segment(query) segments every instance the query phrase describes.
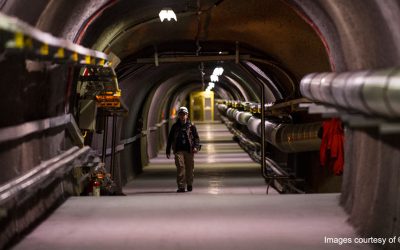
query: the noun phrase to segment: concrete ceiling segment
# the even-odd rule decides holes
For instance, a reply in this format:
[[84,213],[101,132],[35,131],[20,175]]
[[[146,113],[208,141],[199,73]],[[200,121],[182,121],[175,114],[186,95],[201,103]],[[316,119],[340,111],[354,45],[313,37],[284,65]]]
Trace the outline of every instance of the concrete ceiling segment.
[[[246,100],[258,101],[258,84],[254,82],[254,81],[248,72],[243,71],[237,64],[226,62],[218,65],[225,67],[224,76],[220,78],[220,82],[217,84],[222,84],[224,88],[228,90],[232,89],[232,93],[234,96],[238,96],[237,92]],[[157,69],[157,78],[164,79],[172,78],[176,79],[173,83],[178,84],[183,82],[192,81],[202,82],[199,66],[199,63],[190,63],[181,64],[178,63],[174,64],[161,64]],[[144,76],[148,77],[145,72],[140,70],[137,65],[131,63],[125,60],[117,67],[117,74],[120,76],[124,76],[128,75],[132,78],[140,78]],[[204,83],[208,86],[209,77],[217,64],[213,63],[204,63]],[[184,78],[184,74],[188,74],[189,79]],[[175,78],[178,75],[182,75],[180,79]],[[147,65],[146,69],[155,66]],[[177,68],[171,72],[172,67],[176,67]],[[149,77],[146,82],[152,81]],[[140,74],[135,74],[137,70]],[[231,81],[232,77],[236,81]],[[128,72],[132,70],[132,74]],[[154,75],[153,71],[150,75]]]
[[[185,100],[192,91],[199,91],[203,90],[202,84],[199,84],[199,82],[189,82],[179,85],[171,86],[170,92],[165,96],[163,103],[167,108],[169,113],[172,108],[176,106],[181,100]],[[237,89],[227,88],[231,86],[228,84],[220,82],[214,90],[218,95],[225,98],[230,100],[235,99],[244,99]],[[185,88],[181,88],[184,84]]]
[[235,0],[231,1],[225,1],[212,11],[207,35],[207,39],[222,40],[231,40],[246,44],[250,44],[270,56],[273,60],[278,62],[299,78],[310,72],[329,70],[330,68],[325,48],[314,30],[305,22],[287,5],[280,1],[266,1],[252,0],[246,1]]
[[[164,82],[173,76],[179,76],[178,81],[185,82],[185,78],[181,77],[192,78],[196,77],[190,74],[190,65],[185,64],[180,67],[176,67],[175,65],[164,65],[161,67],[147,67],[146,70],[136,72],[120,82],[120,87],[123,94],[122,96],[123,100],[130,109],[129,116],[125,118],[124,128],[126,137],[127,136],[131,135],[133,127],[135,128],[136,121],[139,115],[140,115],[147,110],[142,110],[145,104],[145,102],[152,90],[156,89]],[[199,71],[192,71],[192,74],[199,74]],[[181,72],[187,72],[184,74]]]
[[[50,0],[45,8],[36,24],[36,27],[42,30],[50,33],[56,36],[79,43],[75,38],[79,35],[81,29],[86,29],[85,24],[98,14],[103,8],[118,1],[112,0],[84,0],[86,1],[78,0]],[[32,5],[32,1],[29,1],[28,7]]]
[[312,22],[325,39],[332,58],[332,63],[335,67],[337,71],[358,70],[376,68],[390,67],[400,65],[400,2],[397,0],[367,0],[363,1],[355,0],[337,0],[333,1],[319,0],[310,1],[306,0],[287,0],[288,3],[301,13],[300,15]]
[[[45,9],[49,2],[48,0],[35,0],[35,4],[32,6],[32,0],[28,0],[10,1],[4,0],[0,2],[0,12],[11,16],[15,16],[27,23],[33,26],[35,26],[36,23],[43,11]],[[29,6],[29,8],[26,7]]]
[[[196,68],[189,68],[189,64],[185,64],[186,69],[182,70],[181,73],[169,75],[169,78],[164,79],[154,83],[151,91],[146,95],[145,102],[142,113],[146,116],[143,120],[146,127],[151,127],[158,123],[162,120],[162,113],[165,112],[170,113],[169,107],[173,104],[175,104],[178,99],[183,100],[189,95],[191,91],[204,89],[200,79],[200,71]],[[218,83],[219,92],[226,93],[232,92],[231,96],[235,95],[238,98],[242,99],[244,95],[248,95],[247,93],[239,92],[241,89],[232,89],[231,83],[222,81]]]
[[[104,11],[100,17],[93,21],[93,24],[87,29],[85,38],[82,44],[93,45],[97,49],[105,49],[108,43],[110,43],[117,37],[133,28],[144,27],[149,24],[155,23],[162,28],[161,29],[162,33],[152,33],[152,39],[157,39],[157,35],[168,33],[165,29],[165,25],[169,25],[167,21],[163,22],[164,25],[160,26],[160,21],[158,16],[160,9],[167,7],[173,9],[179,20],[181,17],[190,16],[196,18],[198,9],[197,4],[197,0],[165,0],[161,1],[157,0],[137,0],[133,1],[129,0],[119,0],[118,3]],[[201,0],[201,8],[208,8],[213,5],[216,0]],[[193,28],[187,23],[182,23],[182,28]],[[102,37],[102,39],[98,41],[97,37]],[[97,28],[102,27],[102,29]]]
[[[163,109],[159,107],[169,106],[169,101],[173,100],[172,96],[177,96],[181,98],[186,98],[192,90],[199,90],[203,89],[203,85],[199,77],[200,73],[197,69],[193,69],[193,68],[182,73],[174,75],[167,79],[163,82],[155,86],[151,94],[148,95],[147,99],[151,104],[149,110],[145,110],[144,112],[150,114],[161,113],[161,109]],[[230,96],[236,95],[237,97],[247,95],[247,93],[238,93],[239,89],[232,89],[231,84],[223,81],[216,84],[219,85],[219,89],[223,89],[222,93],[227,93],[231,92]],[[149,119],[150,124],[159,122],[159,120],[155,119]]]
[[[125,102],[128,106],[132,106],[134,101],[137,101],[139,92],[146,90],[146,98],[149,98],[149,94],[151,89],[157,89],[162,87],[164,93],[167,93],[167,90],[174,90],[178,88],[181,90],[185,90],[185,83],[190,82],[196,82],[201,83],[200,76],[200,72],[195,68],[191,68],[186,64],[180,67],[179,69],[173,65],[165,65],[162,67],[156,67],[150,68],[146,71],[132,76],[131,77],[120,82],[120,84],[123,94],[124,92],[123,98]],[[224,82],[224,86],[230,87],[230,85]]]

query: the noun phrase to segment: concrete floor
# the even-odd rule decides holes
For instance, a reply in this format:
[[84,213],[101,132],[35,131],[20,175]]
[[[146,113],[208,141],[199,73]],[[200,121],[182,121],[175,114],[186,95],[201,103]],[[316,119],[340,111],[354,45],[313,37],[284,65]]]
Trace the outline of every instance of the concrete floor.
[[276,191],[270,189],[270,194],[265,196],[266,186],[260,175],[259,165],[254,163],[231,139],[231,135],[222,124],[198,124],[200,135],[204,142],[202,151],[196,156],[194,192],[176,193],[175,168],[173,160],[167,160],[164,153],[153,159],[142,175],[124,187],[124,192],[128,196],[110,197],[73,197],[69,199],[29,235],[14,248],[17,249],[172,249],[176,250],[197,249],[274,249],[299,249],[303,250],[324,249],[370,249],[369,245],[343,244],[325,244],[325,237],[336,238],[353,238],[357,237],[352,227],[346,222],[347,216],[338,204],[339,194],[291,195],[278,195]]

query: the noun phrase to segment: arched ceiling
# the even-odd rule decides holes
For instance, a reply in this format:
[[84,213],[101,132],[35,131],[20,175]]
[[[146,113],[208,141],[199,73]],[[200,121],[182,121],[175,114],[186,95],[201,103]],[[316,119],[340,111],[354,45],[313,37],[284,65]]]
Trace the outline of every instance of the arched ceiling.
[[[253,54],[275,61],[299,78],[312,71],[321,71],[330,70],[329,61],[323,44],[313,29],[284,1],[232,0],[219,1],[218,5],[214,5],[217,1],[213,0],[190,1],[176,0],[161,1],[151,0],[142,1],[118,1],[107,9],[92,22],[85,32],[82,43],[99,50],[111,51],[122,59],[137,54],[143,50],[157,46],[158,52],[162,53],[164,43],[169,45],[164,48],[172,52],[186,52],[195,53],[197,49],[196,43],[197,39],[202,47],[211,42],[219,42],[217,48],[212,46],[210,50],[225,51],[231,51],[237,40],[242,48],[250,48]],[[159,22],[158,13],[163,7],[171,7],[177,14],[178,22]],[[207,52],[203,47],[201,52]]]

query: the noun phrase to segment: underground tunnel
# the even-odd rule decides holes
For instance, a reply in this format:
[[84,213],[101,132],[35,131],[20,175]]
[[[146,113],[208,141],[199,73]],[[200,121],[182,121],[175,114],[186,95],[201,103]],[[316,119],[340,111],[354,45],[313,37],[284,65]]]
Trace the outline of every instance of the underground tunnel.
[[[175,192],[174,160],[166,160],[165,150],[170,130],[177,119],[180,106],[187,106],[191,120],[199,131],[202,150],[195,157],[194,192],[183,194],[195,197],[193,202],[206,203],[215,197],[226,203],[234,195],[240,196],[260,211],[269,211],[269,205],[281,202],[297,213],[304,210],[296,207],[304,201],[311,207],[326,198],[342,214],[343,226],[355,237],[388,239],[399,234],[398,214],[400,145],[399,141],[400,93],[400,4],[397,0],[379,1],[337,0],[333,1],[275,0],[164,0],[100,0],[80,1],[54,0],[22,1],[2,0],[0,4],[0,73],[1,84],[0,155],[2,170],[0,177],[0,247],[29,248],[29,233],[33,233],[66,206],[78,200],[109,208],[108,202],[147,199],[150,205],[155,199],[166,205],[179,198]],[[263,234],[230,241],[211,237],[224,249],[233,246],[264,249]],[[294,239],[287,248],[297,246],[303,249],[324,249],[330,246],[319,237],[311,247]],[[358,244],[358,248],[398,249],[396,244],[369,244]],[[269,231],[268,238],[280,247],[284,238]],[[210,246],[182,241],[183,249],[190,247],[204,249]],[[145,238],[138,238],[137,249],[154,249],[156,245],[141,245]],[[50,249],[56,245],[40,242],[39,249]],[[99,199],[94,198],[95,182],[100,184]],[[171,250],[177,246],[168,235],[166,239]],[[262,198],[264,203],[258,203],[250,197]],[[258,231],[268,227],[266,219]],[[358,249],[354,242],[347,249]],[[163,17],[162,10],[169,14],[174,15]],[[252,244],[246,241],[256,236]],[[114,247],[109,241],[105,246]]]

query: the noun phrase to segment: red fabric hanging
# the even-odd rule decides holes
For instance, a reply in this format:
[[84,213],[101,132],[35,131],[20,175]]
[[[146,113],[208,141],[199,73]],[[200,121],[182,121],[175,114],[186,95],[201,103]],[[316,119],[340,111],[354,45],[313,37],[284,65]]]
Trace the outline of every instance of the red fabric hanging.
[[344,143],[344,133],[340,119],[336,118],[332,118],[334,119],[327,120],[322,123],[323,134],[322,135],[320,150],[320,164],[323,166],[327,166],[332,167],[335,174],[340,176],[343,172],[344,160],[344,151],[343,147]]

